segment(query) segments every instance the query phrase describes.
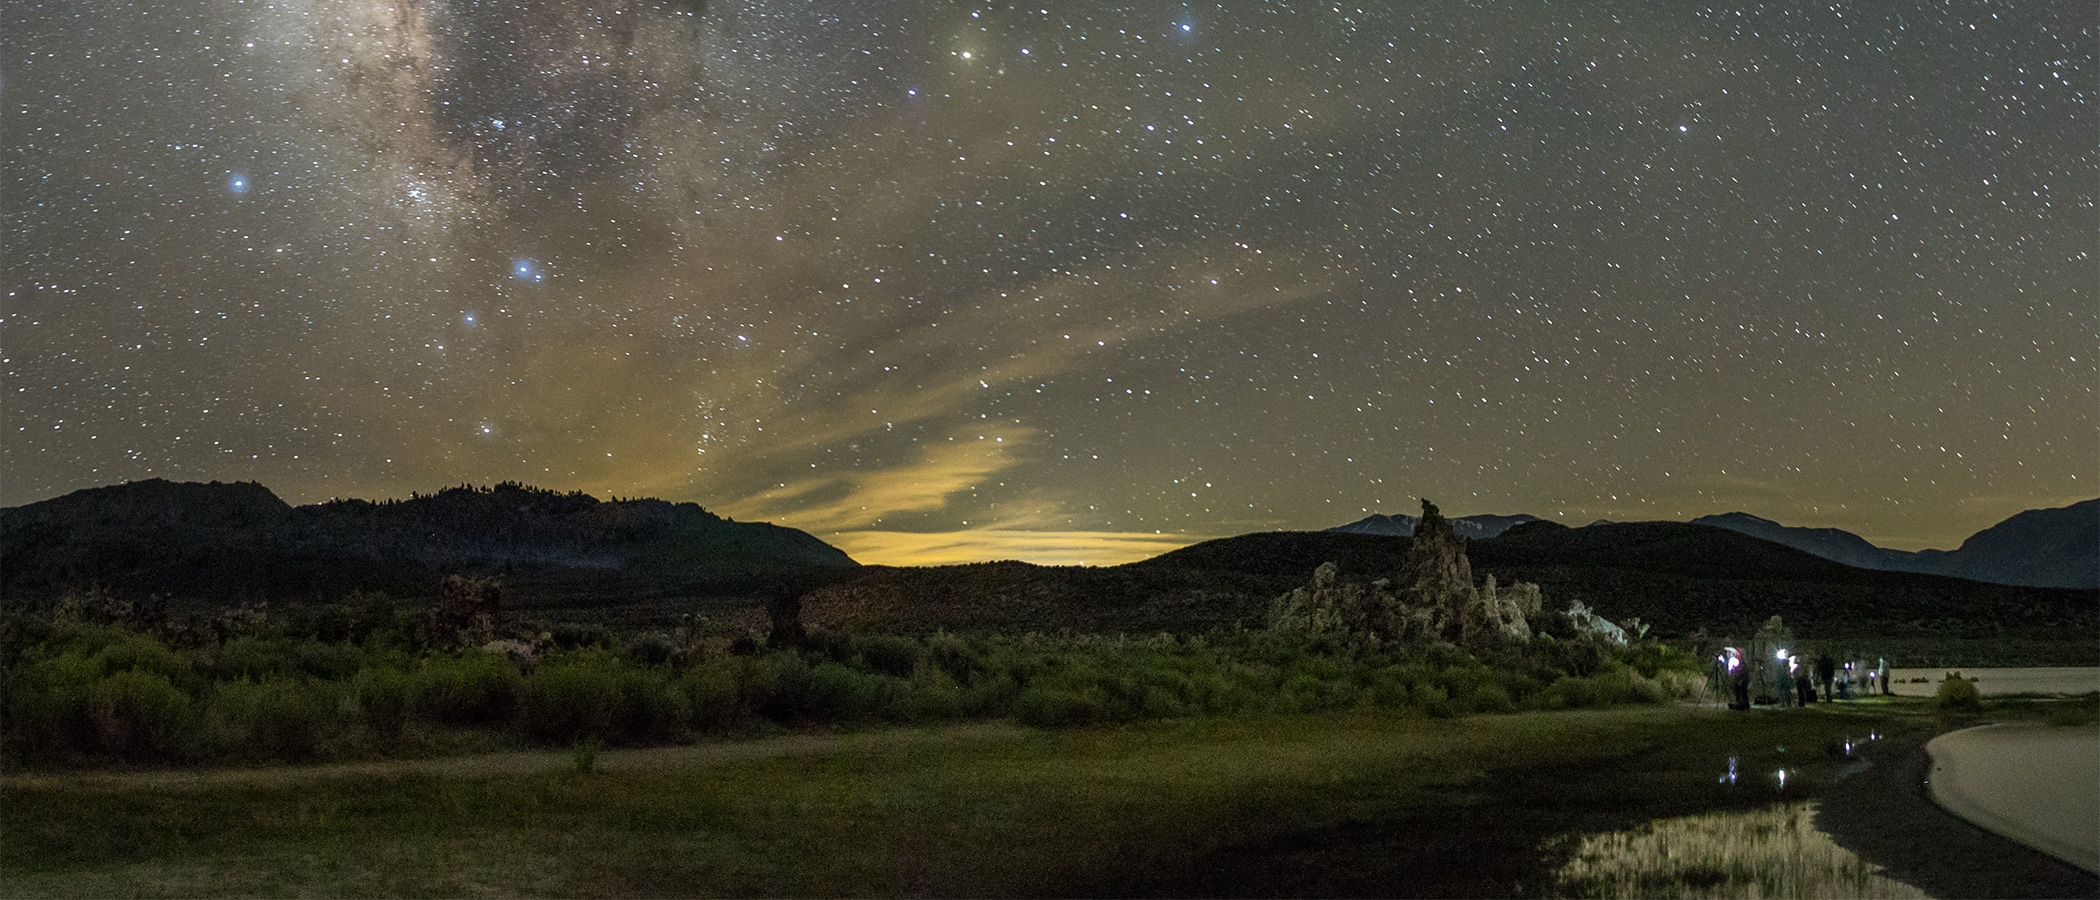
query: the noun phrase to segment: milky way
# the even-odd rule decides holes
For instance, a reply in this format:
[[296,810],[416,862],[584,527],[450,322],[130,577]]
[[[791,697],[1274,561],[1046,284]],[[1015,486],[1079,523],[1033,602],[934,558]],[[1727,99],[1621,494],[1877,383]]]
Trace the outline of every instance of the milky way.
[[1211,535],[1338,524],[1433,497],[1450,513],[1528,512],[1574,523],[1747,511],[1792,524],[1841,526],[1893,547],[1944,546],[2011,513],[2097,493],[2095,26],[2087,2],[1694,6],[1679,3],[1325,4],[546,3],[379,0],[26,0],[7,4],[5,30],[4,503],[128,479],[259,480],[296,503],[511,480],[608,496],[658,496],[808,529],[867,561],[1120,561]]

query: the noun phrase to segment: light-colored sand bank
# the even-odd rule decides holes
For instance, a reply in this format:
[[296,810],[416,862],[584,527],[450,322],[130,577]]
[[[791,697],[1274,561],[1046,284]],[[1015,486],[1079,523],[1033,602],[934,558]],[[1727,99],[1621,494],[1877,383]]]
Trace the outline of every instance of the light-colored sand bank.
[[1933,800],[1947,810],[1979,826],[2093,872],[2100,872],[2100,726],[2058,727],[2024,724],[2001,724],[1961,730],[1937,737],[1926,746],[1932,760],[1928,789]]
[[1893,692],[1902,696],[1932,696],[1949,671],[1959,671],[1963,676],[1976,679],[1978,690],[1987,697],[2026,693],[2075,695],[2100,690],[2100,667],[2042,667],[1996,668],[1941,667],[1937,668],[1898,668],[1890,670]]

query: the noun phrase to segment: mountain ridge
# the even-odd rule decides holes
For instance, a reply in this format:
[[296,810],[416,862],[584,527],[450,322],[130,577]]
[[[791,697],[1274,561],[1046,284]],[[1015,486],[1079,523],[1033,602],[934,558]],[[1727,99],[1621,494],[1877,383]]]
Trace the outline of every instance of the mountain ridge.
[[1859,536],[1841,529],[1788,526],[1746,513],[1733,512],[1693,519],[1693,523],[1721,527],[1813,553],[1828,559],[1863,568],[1950,576],[1994,583],[2042,587],[2100,588],[2100,497],[2062,507],[2026,510],[1973,534],[1954,550],[1906,551],[1879,547]]
[[819,570],[857,568],[848,555],[797,529],[723,519],[693,503],[641,500],[602,501],[581,492],[564,494],[507,482],[487,489],[463,486],[391,501],[343,500],[293,507],[256,482],[200,483],[153,479],[85,490],[0,511],[0,596],[9,605],[47,600],[66,590],[96,587],[121,593],[218,602],[256,598],[328,598],[363,589],[420,597],[447,574],[501,574],[508,592],[526,606],[652,599],[694,594],[748,593],[753,585]]

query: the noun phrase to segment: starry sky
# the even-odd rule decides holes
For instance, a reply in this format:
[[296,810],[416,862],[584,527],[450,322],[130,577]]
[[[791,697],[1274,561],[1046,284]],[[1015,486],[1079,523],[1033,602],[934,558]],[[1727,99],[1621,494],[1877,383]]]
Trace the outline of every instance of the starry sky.
[[1436,499],[1447,514],[1526,512],[1573,524],[1745,511],[1793,525],[1840,526],[1889,547],[1949,546],[2008,515],[2099,494],[2095,23],[2090,2],[1786,3],[1056,3],[380,0],[18,0],[0,25],[6,227],[0,504],[14,505],[126,479],[259,480],[293,503],[513,481],[610,497],[656,496],[810,530],[866,562],[1122,562],[1211,536],[1326,527]]

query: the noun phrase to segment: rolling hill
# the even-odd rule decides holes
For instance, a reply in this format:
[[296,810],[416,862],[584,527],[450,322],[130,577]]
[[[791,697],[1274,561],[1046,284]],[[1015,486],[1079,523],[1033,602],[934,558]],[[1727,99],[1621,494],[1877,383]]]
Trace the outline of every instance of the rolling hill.
[[343,500],[294,508],[257,483],[181,483],[156,479],[74,492],[51,500],[0,510],[0,601],[9,606],[45,602],[68,589],[97,586],[125,596],[161,595],[176,604],[333,599],[354,590],[380,590],[400,596],[427,596],[446,574],[501,574],[512,605],[521,608],[593,608],[713,596],[751,597],[815,573],[849,571],[858,565],[842,552],[797,529],[723,519],[694,504],[646,500],[601,501],[580,493],[562,494],[509,483],[489,488],[458,487],[397,502]]

